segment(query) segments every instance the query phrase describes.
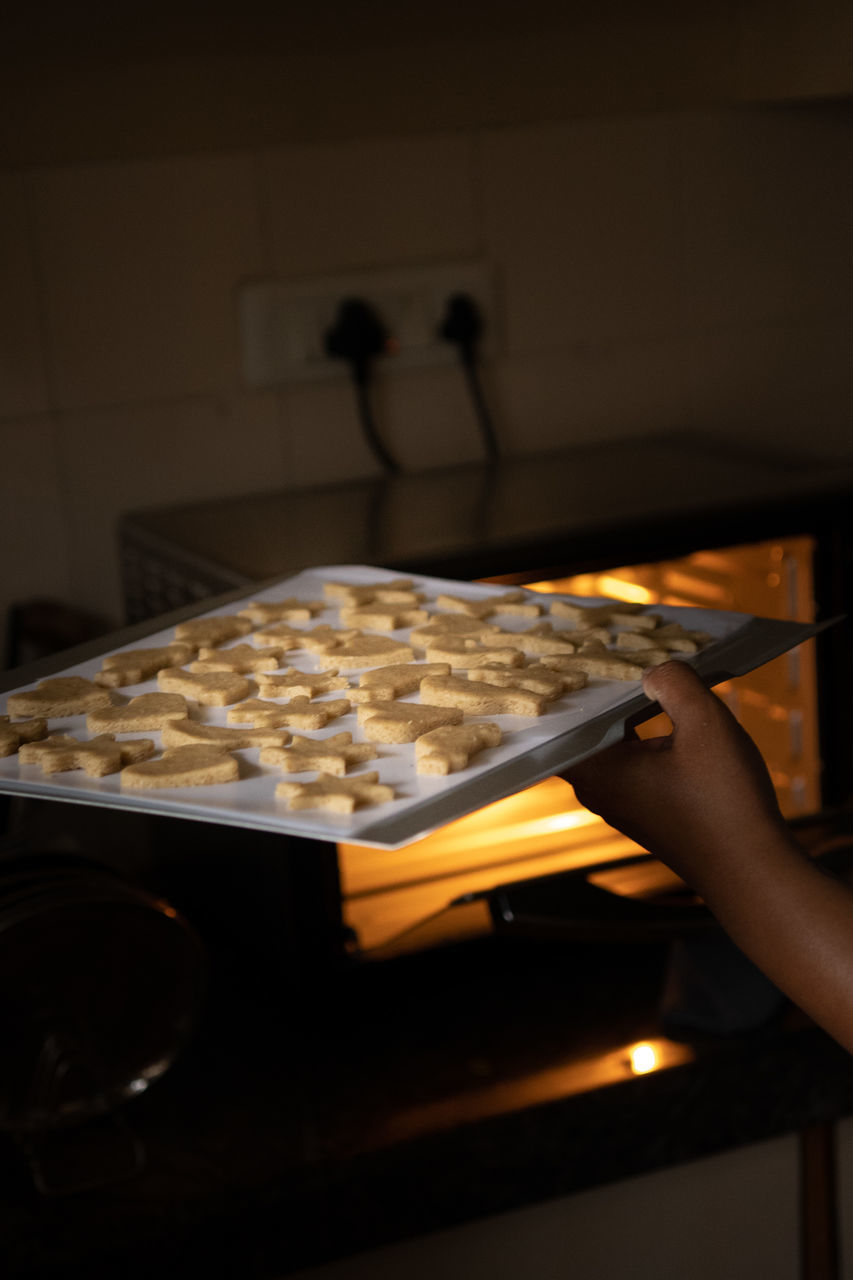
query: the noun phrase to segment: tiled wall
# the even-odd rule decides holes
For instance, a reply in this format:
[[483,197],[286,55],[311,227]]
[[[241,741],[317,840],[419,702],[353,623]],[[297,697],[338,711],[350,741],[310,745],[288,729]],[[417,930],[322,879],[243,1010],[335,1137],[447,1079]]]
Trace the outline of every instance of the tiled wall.
[[[853,251],[853,106],[828,106],[625,116],[542,125],[25,170],[0,175],[0,613],[12,601],[47,594],[120,617],[114,521],[126,509],[368,474],[374,465],[358,435],[345,380],[250,394],[241,383],[235,292],[245,279],[480,257],[493,264],[500,287],[499,343],[487,380],[505,450],[530,451],[671,429],[721,431],[765,449],[849,455],[853,409]],[[413,469],[477,457],[479,444],[463,389],[453,370],[394,374],[381,389],[381,413],[392,449]]]

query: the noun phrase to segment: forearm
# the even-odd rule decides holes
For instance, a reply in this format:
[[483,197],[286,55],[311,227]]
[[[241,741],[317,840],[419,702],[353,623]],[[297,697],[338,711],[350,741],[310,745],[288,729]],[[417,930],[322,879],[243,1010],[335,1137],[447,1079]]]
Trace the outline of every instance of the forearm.
[[737,945],[794,1002],[853,1053],[853,892],[843,883],[828,876],[807,857],[786,832],[771,832],[756,845],[720,848],[715,857],[705,857],[691,868],[690,882]]

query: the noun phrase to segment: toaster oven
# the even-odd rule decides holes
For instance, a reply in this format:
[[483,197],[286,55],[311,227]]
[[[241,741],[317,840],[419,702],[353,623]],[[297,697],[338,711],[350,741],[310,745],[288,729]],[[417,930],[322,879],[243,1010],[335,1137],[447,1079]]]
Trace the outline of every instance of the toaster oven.
[[[727,454],[722,448],[662,441],[431,473],[130,514],[121,525],[122,566],[129,622],[313,563],[371,562],[388,568],[625,600],[731,610],[807,623],[846,612],[853,582],[850,478],[837,469],[795,467]],[[523,891],[525,904],[558,901],[561,886],[578,884],[648,905],[682,902],[683,886],[644,852],[578,805],[567,782],[553,777],[394,851],[345,844],[312,857],[290,840],[291,864],[313,869],[287,889],[309,895],[324,926],[299,928],[303,940],[325,938],[339,954],[376,959],[478,935],[516,920],[506,902]],[[764,753],[785,817],[800,825],[846,807],[853,773],[848,733],[853,706],[850,623],[845,620],[751,674],[717,688]],[[306,899],[302,919],[313,918]]]

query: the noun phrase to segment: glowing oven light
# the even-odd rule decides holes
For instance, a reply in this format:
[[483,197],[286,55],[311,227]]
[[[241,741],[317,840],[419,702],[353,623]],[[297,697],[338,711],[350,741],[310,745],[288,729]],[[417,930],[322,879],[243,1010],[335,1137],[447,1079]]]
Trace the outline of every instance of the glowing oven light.
[[631,1071],[636,1075],[646,1074],[655,1070],[658,1065],[658,1053],[650,1043],[641,1043],[632,1047],[629,1051],[629,1063]]
[[599,575],[597,585],[601,593],[612,598],[623,600],[630,603],[645,604],[653,603],[655,599],[654,593],[641,585],[610,575]]

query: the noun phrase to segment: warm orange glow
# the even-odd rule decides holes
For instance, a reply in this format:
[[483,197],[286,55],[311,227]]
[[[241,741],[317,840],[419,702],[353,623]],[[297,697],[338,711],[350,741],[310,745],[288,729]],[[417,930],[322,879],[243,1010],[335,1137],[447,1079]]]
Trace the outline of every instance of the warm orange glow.
[[630,1069],[635,1075],[646,1074],[655,1070],[658,1065],[658,1055],[652,1043],[644,1042],[631,1047],[629,1054]]
[[[451,1129],[469,1121],[512,1112],[623,1082],[631,1077],[630,1050],[639,1046],[622,1046],[589,1058],[577,1059],[509,1080],[496,1080],[472,1089],[392,1115],[384,1127],[377,1127],[372,1135],[374,1144],[379,1147],[427,1133]],[[690,1046],[661,1037],[643,1045],[655,1055],[655,1069],[663,1070],[695,1061],[696,1053]]]
[[[628,575],[630,570],[613,570],[607,573],[580,575],[570,579],[525,584],[528,589],[544,593],[561,593],[594,596],[601,596],[633,603],[648,604],[654,602],[654,596],[651,591],[621,575]],[[571,582],[571,587],[566,584]]]
[[[642,850],[580,806],[567,782],[553,778],[452,823],[396,852],[339,845],[339,862],[347,923],[356,931],[363,952],[384,948],[433,919],[432,935],[439,936],[438,917],[455,900],[506,884],[600,864],[618,864]],[[639,603],[709,607],[806,622],[813,620],[812,542],[807,538],[703,551],[677,560],[612,569],[526,585],[539,592],[604,597]],[[814,812],[820,804],[813,641],[749,674],[716,689],[753,737],[766,760],[785,816]],[[647,873],[632,871],[622,888],[608,885],[613,891],[634,894]],[[660,719],[649,723],[648,732],[663,732],[668,727]]]

